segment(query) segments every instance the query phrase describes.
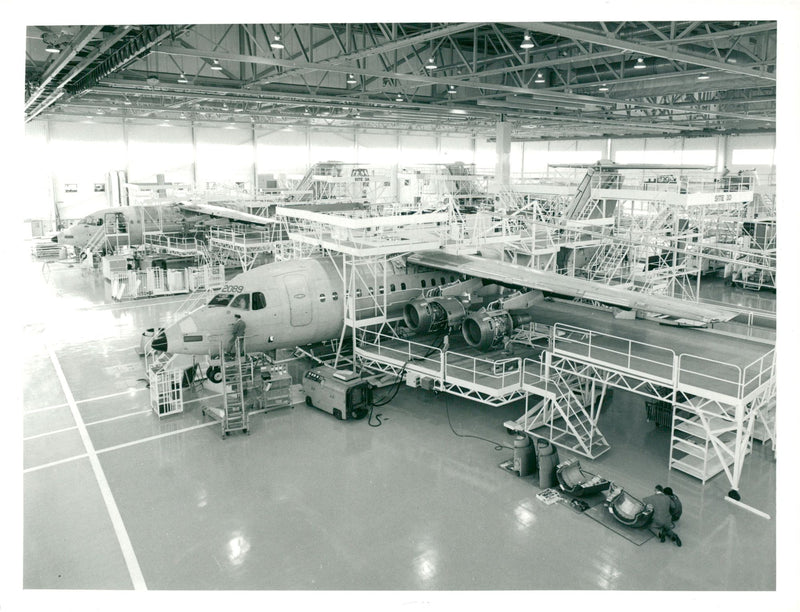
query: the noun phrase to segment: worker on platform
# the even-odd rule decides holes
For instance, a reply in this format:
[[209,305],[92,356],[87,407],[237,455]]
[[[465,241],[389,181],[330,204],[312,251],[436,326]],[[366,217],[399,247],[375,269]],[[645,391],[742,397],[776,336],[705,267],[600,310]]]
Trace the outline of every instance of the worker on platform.
[[237,338],[239,341],[239,348],[240,354],[244,354],[244,342],[246,327],[245,323],[239,314],[234,314],[235,320],[232,335],[227,348],[226,352],[230,354],[234,354],[236,350],[236,346]]
[[677,495],[676,496],[670,486],[663,489],[664,496],[665,494],[670,500],[670,515],[673,523],[676,523],[679,519],[682,513],[682,504],[680,500]]
[[651,532],[658,536],[660,541],[664,542],[667,536],[680,547],[682,543],[679,537],[672,530],[673,524],[670,512],[671,501],[669,497],[665,495],[661,485],[656,485],[654,494],[643,499],[643,502],[653,507],[653,512],[652,521],[649,527]]

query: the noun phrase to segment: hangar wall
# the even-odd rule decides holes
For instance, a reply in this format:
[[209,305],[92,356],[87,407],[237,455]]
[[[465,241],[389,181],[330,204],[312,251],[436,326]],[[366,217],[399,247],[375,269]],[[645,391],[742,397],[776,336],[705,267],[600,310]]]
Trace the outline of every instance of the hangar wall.
[[[163,174],[167,182],[186,183],[203,190],[214,184],[242,183],[251,190],[258,174],[301,176],[314,162],[332,160],[392,167],[423,164],[461,162],[475,165],[479,171],[493,172],[496,145],[485,138],[468,135],[412,134],[294,128],[245,128],[135,122],[104,122],[88,119],[82,121],[40,120],[26,124],[25,152],[29,175],[24,178],[31,187],[30,218],[51,218],[57,201],[63,218],[77,218],[107,205],[107,194],[99,187],[105,183],[107,172],[125,170],[129,183],[155,183],[157,174]],[[746,135],[691,138],[606,139],[512,142],[510,157],[512,178],[553,172],[548,164],[571,163],[591,163],[603,157],[622,163],[655,163],[700,164],[732,170],[755,168],[763,182],[774,182],[775,162],[775,135]]]

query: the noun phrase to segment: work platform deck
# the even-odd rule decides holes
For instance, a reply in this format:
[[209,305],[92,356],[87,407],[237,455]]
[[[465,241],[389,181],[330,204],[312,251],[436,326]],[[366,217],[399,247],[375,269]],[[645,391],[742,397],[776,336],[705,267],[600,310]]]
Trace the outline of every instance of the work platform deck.
[[[537,307],[533,317],[537,323],[553,330],[551,351],[554,356],[581,361],[632,379],[643,380],[688,394],[700,396],[731,404],[745,401],[773,376],[774,347],[766,342],[720,334],[707,330],[663,325],[652,321],[615,319],[610,312],[573,303],[550,301]],[[449,351],[442,353],[440,337],[430,336],[401,339],[372,332],[362,332],[356,348],[356,355],[372,363],[382,362],[393,368],[405,367],[406,371],[431,378],[443,389],[453,386],[474,391],[491,403],[502,404],[516,399],[525,392],[540,395],[550,394],[553,390],[546,380],[542,352],[546,349],[512,343],[511,350],[482,353],[469,346],[459,336],[451,335]]]

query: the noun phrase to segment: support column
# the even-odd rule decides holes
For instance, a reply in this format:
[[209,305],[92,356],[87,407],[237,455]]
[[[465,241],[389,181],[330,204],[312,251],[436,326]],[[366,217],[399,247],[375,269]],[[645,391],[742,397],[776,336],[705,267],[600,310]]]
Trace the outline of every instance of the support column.
[[511,124],[502,120],[496,124],[496,154],[495,177],[493,188],[491,191],[498,193],[502,187],[507,187],[510,183],[510,160],[511,138]]

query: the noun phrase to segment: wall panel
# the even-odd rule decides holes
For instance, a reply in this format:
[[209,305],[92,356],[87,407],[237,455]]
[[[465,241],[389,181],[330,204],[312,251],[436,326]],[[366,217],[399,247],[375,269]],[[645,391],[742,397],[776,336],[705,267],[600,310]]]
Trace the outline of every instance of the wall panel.
[[399,156],[399,137],[396,133],[386,134],[374,134],[358,133],[356,139],[356,154],[358,163],[378,166],[383,167],[391,167],[398,164]]
[[309,165],[309,156],[306,132],[287,128],[279,130],[257,130],[256,134],[257,148],[257,166],[259,174],[288,175],[304,175]]
[[243,182],[246,188],[251,190],[253,186],[253,166],[255,159],[253,148],[251,129],[196,127],[195,131],[196,145],[197,188],[202,189],[212,184],[232,185],[237,182]]
[[309,159],[310,163],[333,161],[337,161],[345,163],[355,163],[356,158],[355,137],[354,133],[340,132],[329,133],[313,131],[310,134],[310,150]]
[[[53,196],[59,204],[63,218],[79,218],[94,211],[107,206],[105,187],[107,172],[125,169],[126,155],[121,124],[108,124],[88,120],[79,122],[55,121],[50,122],[50,134],[49,157],[53,175]],[[102,186],[103,191],[95,191],[95,185]]]
[[193,184],[193,153],[191,127],[183,125],[157,125],[132,123],[127,126],[128,140],[128,180],[132,183],[147,183],[156,182],[158,174],[163,174],[166,182]]

